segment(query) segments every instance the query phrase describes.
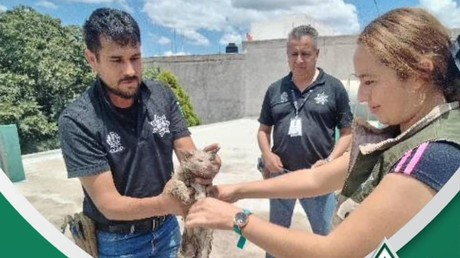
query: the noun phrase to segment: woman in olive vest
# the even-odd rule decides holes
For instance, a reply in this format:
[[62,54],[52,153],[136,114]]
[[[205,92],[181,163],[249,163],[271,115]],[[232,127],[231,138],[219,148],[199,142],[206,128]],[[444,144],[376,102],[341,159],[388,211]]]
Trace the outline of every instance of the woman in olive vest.
[[211,189],[217,198],[229,202],[244,198],[295,198],[316,196],[341,189],[337,216],[344,220],[327,236],[283,228],[272,224],[228,203],[211,198],[199,202],[191,208],[186,219],[186,227],[207,227],[232,230],[241,235],[240,247],[245,238],[277,257],[363,257],[376,248],[383,239],[391,237],[423,208],[449,180],[460,168],[460,112],[458,100],[460,71],[459,38],[452,44],[447,28],[443,27],[437,19],[422,9],[403,8],[390,11],[370,23],[358,37],[354,58],[354,72],[360,82],[358,96],[359,102],[366,102],[369,109],[381,123],[388,125],[382,129],[375,128],[360,119],[354,120],[352,148],[348,153],[318,168],[304,170],[267,180],[234,185],[218,186]]

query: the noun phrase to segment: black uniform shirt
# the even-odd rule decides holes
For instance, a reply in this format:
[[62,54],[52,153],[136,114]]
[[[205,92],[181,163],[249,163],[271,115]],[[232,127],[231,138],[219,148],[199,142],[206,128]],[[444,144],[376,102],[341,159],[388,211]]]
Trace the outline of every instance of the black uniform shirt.
[[[280,157],[285,169],[294,170],[308,168],[318,160],[327,158],[334,146],[335,132],[335,126],[340,129],[350,127],[352,120],[352,114],[350,108],[348,95],[343,85],[339,80],[324,72],[322,69],[318,68],[320,72],[316,80],[304,92],[300,92],[292,81],[292,73],[270,85],[267,91],[262,105],[262,109],[258,121],[262,124],[269,126],[274,126],[273,133],[273,144],[272,151]],[[301,136],[292,137],[288,134],[291,121],[296,115],[296,109],[293,101],[297,101],[298,111],[298,116],[301,120],[302,128]]]
[[[161,193],[165,184],[171,177],[173,170],[173,141],[179,138],[190,135],[178,103],[170,88],[162,85],[158,82],[150,81],[141,84],[139,97],[136,102],[137,110],[127,110],[127,112],[121,112],[114,107],[109,100],[99,78],[95,83],[74,102],[64,110],[59,119],[59,127],[61,147],[69,178],[95,175],[111,170],[116,188],[121,195],[141,198],[155,196]],[[107,219],[101,214],[85,191],[85,196],[83,208],[87,215],[100,223],[110,223]],[[133,119],[129,114],[137,114],[137,119]]]

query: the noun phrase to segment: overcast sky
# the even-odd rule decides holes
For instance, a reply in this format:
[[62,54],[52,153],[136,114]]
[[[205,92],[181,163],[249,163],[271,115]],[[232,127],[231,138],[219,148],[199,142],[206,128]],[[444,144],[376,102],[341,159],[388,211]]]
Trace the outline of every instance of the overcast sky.
[[435,15],[449,28],[460,27],[460,8],[457,1],[451,0],[316,0],[204,0],[197,1],[187,0],[38,0],[0,0],[0,10],[7,10],[19,5],[27,5],[42,13],[59,19],[66,25],[72,24],[81,26],[93,9],[104,6],[122,9],[131,13],[139,23],[142,31],[143,51],[144,56],[183,54],[211,54],[224,52],[226,44],[233,41],[240,45],[253,22],[281,20],[292,14],[305,14],[333,29],[336,34],[357,34],[369,22],[380,14],[392,9],[400,7],[422,7],[430,11]]

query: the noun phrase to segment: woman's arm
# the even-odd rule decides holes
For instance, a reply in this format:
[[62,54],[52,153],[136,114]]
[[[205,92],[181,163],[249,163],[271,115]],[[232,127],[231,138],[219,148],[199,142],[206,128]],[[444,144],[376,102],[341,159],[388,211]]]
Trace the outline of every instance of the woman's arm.
[[318,196],[326,194],[342,188],[347,172],[349,157],[349,153],[345,154],[329,163],[317,168],[300,170],[269,179],[258,181],[228,185],[222,185],[213,187],[211,191],[212,196],[228,202],[233,202],[240,199],[251,198],[298,198]]
[[346,152],[350,145],[352,137],[352,129],[350,128],[343,128],[341,129],[340,130],[340,136],[336,144],[335,145],[333,150],[329,156],[329,158],[331,161],[341,156]]
[[[250,241],[277,257],[363,257],[372,252],[385,237],[389,238],[405,224],[427,204],[435,194],[434,190],[417,180],[409,176],[391,173],[385,177],[368,198],[353,212],[332,232],[327,236],[316,235],[308,232],[284,228],[270,223],[253,215],[249,216],[249,221],[242,231],[243,235]],[[190,209],[186,219],[185,227],[201,227],[231,230],[233,226],[233,217],[240,209],[230,204],[222,202],[212,198],[208,198],[198,202]]]

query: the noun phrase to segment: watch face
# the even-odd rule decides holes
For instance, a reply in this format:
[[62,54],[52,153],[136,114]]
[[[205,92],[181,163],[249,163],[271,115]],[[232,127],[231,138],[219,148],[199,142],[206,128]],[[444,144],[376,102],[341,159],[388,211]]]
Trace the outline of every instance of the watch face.
[[248,215],[242,212],[238,212],[235,216],[235,223],[236,223],[238,227],[242,227],[246,225],[248,217]]

